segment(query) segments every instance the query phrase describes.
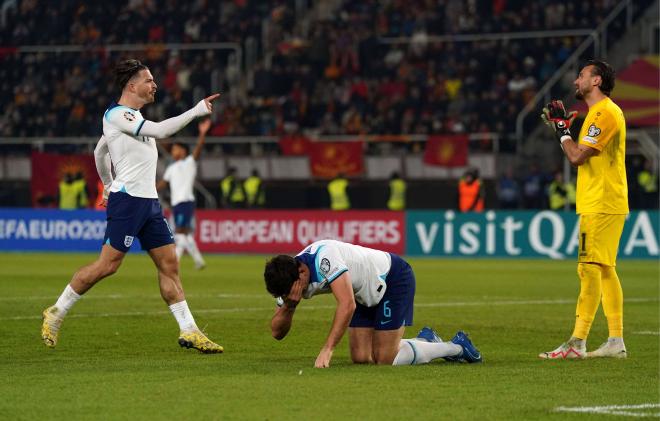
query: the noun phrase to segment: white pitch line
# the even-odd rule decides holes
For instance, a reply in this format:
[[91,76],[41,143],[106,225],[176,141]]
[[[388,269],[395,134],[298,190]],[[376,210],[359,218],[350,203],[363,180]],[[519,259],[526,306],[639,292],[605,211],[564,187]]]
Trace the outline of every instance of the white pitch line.
[[[143,312],[139,311],[129,312],[103,313],[84,313],[67,315],[67,318],[94,318],[117,317],[147,316],[158,315],[167,315],[172,313],[169,311],[160,310],[162,311],[155,311]],[[266,311],[274,309],[274,305],[270,307],[240,307],[216,309],[204,309],[192,310],[196,314],[228,313],[237,312],[243,312]],[[33,315],[28,316],[0,317],[0,321],[7,321],[30,320],[41,319],[41,316]],[[307,306],[302,308],[307,310],[328,309],[335,308],[336,306]]]
[[642,335],[654,335],[656,336],[660,335],[660,331],[636,331],[638,332],[633,332],[633,334]]
[[[555,412],[589,413],[593,414],[616,415],[634,417],[660,417],[660,412],[642,412],[645,410],[660,408],[660,403],[645,403],[647,404],[629,405],[615,405],[586,407],[567,407],[561,406],[554,409]],[[638,412],[633,412],[630,410],[641,410]]]
[[[569,299],[535,300],[503,300],[460,302],[420,303],[415,304],[416,307],[426,307],[477,306],[485,304],[492,305],[518,305],[522,304],[533,305],[562,304],[575,304],[576,298]],[[125,294],[91,294],[84,297],[84,301],[91,300],[140,299],[160,299],[160,294],[127,295]],[[240,294],[223,293],[219,294],[186,294],[187,298],[199,299],[218,298],[255,298],[259,299],[268,298],[268,294]],[[57,300],[57,295],[51,295],[47,296],[22,296],[0,297],[0,302],[5,301],[51,300]],[[653,302],[660,301],[660,297],[656,298],[641,297],[639,298],[625,298],[624,302]],[[482,297],[487,299],[489,297]]]
[[[451,302],[420,303],[414,305],[418,308],[455,307],[478,306],[502,306],[562,304],[574,303],[575,299],[559,299],[557,300],[534,300],[514,301],[510,300],[498,301]],[[146,316],[171,314],[170,312],[165,310],[145,312],[141,311],[109,313],[83,313],[70,315],[69,318],[104,317]],[[274,306],[268,307],[239,307],[212,309],[200,309],[194,310],[194,314],[226,313],[243,311],[248,312],[273,310]],[[34,320],[41,319],[41,315],[30,315],[28,316],[18,316],[0,317],[0,321]],[[318,310],[335,308],[335,305],[322,305],[318,306],[310,305],[304,305],[299,308],[306,310]],[[645,302],[658,301],[657,299],[649,298],[629,298],[625,301],[632,302]]]
[[[142,299],[146,298],[151,299],[161,299],[160,295],[156,294],[138,295],[111,294],[106,295],[89,294],[89,296],[85,296],[84,300],[102,300],[125,299]],[[264,294],[186,294],[186,297],[191,298],[263,298],[268,296]],[[40,300],[55,300],[58,298],[54,295],[49,296],[24,296],[0,297],[0,302],[7,301],[17,301]]]

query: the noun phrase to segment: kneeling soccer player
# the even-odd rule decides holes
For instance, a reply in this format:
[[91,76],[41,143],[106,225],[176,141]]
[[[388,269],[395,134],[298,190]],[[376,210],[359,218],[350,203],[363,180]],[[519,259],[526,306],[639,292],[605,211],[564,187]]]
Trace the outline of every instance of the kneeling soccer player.
[[431,328],[424,327],[415,339],[403,339],[405,326],[411,326],[413,321],[413,306],[415,291],[415,276],[409,264],[399,256],[382,251],[333,240],[323,240],[312,243],[296,256],[279,255],[267,262],[264,275],[268,292],[278,298],[278,306],[271,322],[272,336],[279,340],[284,338],[290,330],[295,309],[302,298],[310,298],[317,294],[333,292],[337,303],[334,319],[326,341],[314,363],[317,368],[329,367],[333,352],[348,327],[351,358],[354,363],[371,363],[393,365],[424,364],[440,357],[450,361],[482,362],[481,355],[464,332],[459,331],[450,342],[443,342]]

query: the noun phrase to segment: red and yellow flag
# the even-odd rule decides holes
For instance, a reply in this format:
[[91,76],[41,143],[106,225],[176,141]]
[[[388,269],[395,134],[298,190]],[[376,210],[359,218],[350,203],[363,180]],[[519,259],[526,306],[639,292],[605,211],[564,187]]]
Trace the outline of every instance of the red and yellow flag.
[[613,101],[622,109],[627,125],[637,127],[658,127],[660,123],[660,110],[658,98],[660,98],[660,56],[655,55],[639,58],[623,70],[617,77],[612,95]]
[[350,142],[314,142],[310,143],[310,161],[312,173],[315,177],[330,178],[334,177],[341,173],[348,176],[361,175],[364,170],[363,142],[359,141],[354,141]]
[[423,162],[429,165],[451,167],[458,167],[467,165],[468,147],[468,135],[433,135],[427,139]]
[[279,146],[281,151],[283,155],[288,156],[296,156],[307,155],[309,151],[310,140],[304,136],[298,135],[287,135],[280,138],[279,142]]
[[59,184],[64,178],[66,173],[76,175],[81,172],[85,179],[89,190],[90,197],[95,197],[98,177],[94,159],[92,155],[77,154],[75,155],[64,155],[48,153],[32,152],[31,159],[31,165],[32,169],[31,180],[32,205],[38,207],[57,207],[58,205],[55,200],[59,191]]

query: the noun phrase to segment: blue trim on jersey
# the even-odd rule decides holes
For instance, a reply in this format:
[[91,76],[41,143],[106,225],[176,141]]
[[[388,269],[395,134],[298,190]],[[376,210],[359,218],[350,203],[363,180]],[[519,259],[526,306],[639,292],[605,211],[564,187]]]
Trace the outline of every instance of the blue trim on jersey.
[[348,269],[346,268],[336,274],[332,279],[328,278],[326,278],[329,285],[332,282],[344,273],[348,271]]
[[318,283],[326,281],[328,285],[344,273],[348,271],[348,267],[341,270],[331,278],[326,277],[320,272],[319,257],[321,251],[325,246],[324,244],[317,249],[315,253],[311,253],[311,246],[307,248],[297,256],[294,258],[303,263],[310,268],[310,282]]
[[144,124],[146,120],[143,119],[140,123],[135,133],[136,136],[138,136],[140,131]]
[[314,261],[315,255],[308,252],[310,251],[306,251],[295,257],[295,259],[305,264],[310,270],[310,282],[316,283],[320,282],[317,277],[316,270],[313,271],[311,270],[314,266]]
[[326,279],[320,272],[319,270],[320,266],[318,261],[320,252],[325,246],[326,245],[321,245],[317,250],[315,254],[314,264],[314,268],[316,273],[316,277],[318,280],[318,282],[321,282],[321,280]]
[[127,191],[125,185],[118,191],[125,193],[127,193]]
[[110,111],[115,108],[119,106],[120,105],[113,101],[110,105],[106,110],[104,114],[104,118],[108,119],[107,116]]
[[133,109],[133,108],[118,104],[116,102],[112,102],[110,106],[105,112],[104,114],[104,118],[109,121],[110,121],[109,116],[110,112],[116,109],[123,108],[129,110],[133,112],[139,112],[139,110]]

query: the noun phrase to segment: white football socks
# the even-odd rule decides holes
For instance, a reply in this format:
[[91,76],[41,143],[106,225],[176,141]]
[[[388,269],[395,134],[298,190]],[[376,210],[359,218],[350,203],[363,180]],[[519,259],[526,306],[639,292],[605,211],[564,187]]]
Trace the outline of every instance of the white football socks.
[[204,266],[205,262],[202,256],[197,247],[193,234],[186,234],[186,248],[188,252],[195,262],[197,266]]
[[192,315],[188,307],[186,300],[180,302],[170,305],[169,307],[172,313],[179,325],[181,331],[199,330]]
[[412,339],[403,339],[400,343],[398,353],[394,360],[392,365],[408,365],[425,364],[435,359],[439,358],[457,356],[462,353],[462,346],[449,342],[430,342]]
[[624,342],[622,337],[608,337],[608,342],[613,345],[624,345]]
[[180,258],[183,254],[183,253],[187,248],[187,238],[186,234],[180,233],[176,233],[175,236],[175,242],[177,259],[181,260],[180,259]]
[[70,309],[81,297],[81,295],[77,294],[71,287],[70,285],[67,285],[55,304],[55,306],[58,310],[59,316],[64,317]]

